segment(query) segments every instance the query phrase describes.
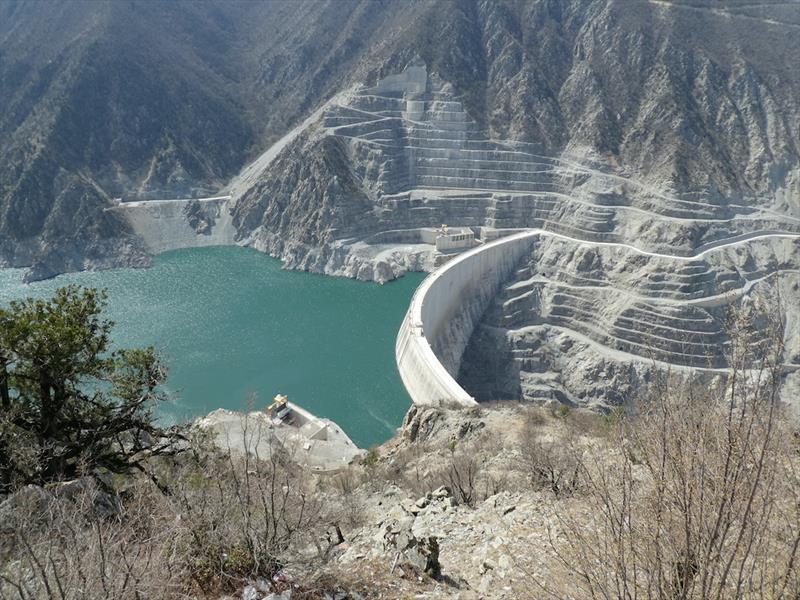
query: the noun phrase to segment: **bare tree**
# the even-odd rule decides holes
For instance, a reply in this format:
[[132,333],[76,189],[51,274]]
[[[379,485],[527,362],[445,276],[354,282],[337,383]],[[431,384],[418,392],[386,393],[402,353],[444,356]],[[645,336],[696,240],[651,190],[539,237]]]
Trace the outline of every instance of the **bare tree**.
[[237,454],[230,449],[214,459],[216,463],[211,472],[226,473],[226,477],[214,477],[194,486],[183,486],[179,500],[193,564],[199,567],[191,571],[192,578],[203,591],[234,590],[246,580],[261,577],[269,578],[282,568],[293,541],[302,536],[312,536],[323,524],[322,509],[319,497],[314,495],[308,474],[292,460],[292,449],[284,447],[264,420],[245,417],[242,422],[245,451]]
[[[197,597],[234,592],[260,577],[268,581],[289,561],[312,560],[315,552],[314,540],[325,533],[320,498],[313,493],[311,476],[291,461],[291,451],[280,445],[263,419],[244,419],[243,436],[247,452],[219,451],[207,448],[184,454],[182,462],[171,459],[160,465],[160,475],[173,492],[166,496],[146,478],[128,478],[123,496],[117,498],[85,477],[86,487],[71,495],[32,487],[30,497],[22,497],[11,522],[0,522],[0,598],[69,600],[103,598],[124,599]],[[106,507],[112,499],[116,506]]]
[[451,452],[449,464],[445,471],[448,484],[456,499],[461,503],[471,506],[477,499],[477,481],[480,469],[479,459],[474,452],[462,451],[454,451]]
[[616,451],[580,461],[580,476],[588,492],[591,510],[562,510],[558,531],[551,531],[551,545],[570,575],[567,590],[544,586],[554,595],[572,594],[589,598],[660,599],[796,598],[800,592],[797,552],[800,545],[800,473],[795,439],[778,399],[782,374],[783,330],[780,311],[755,301],[731,319],[727,372],[719,374],[714,382],[687,381],[673,373],[663,373],[638,403],[633,415],[619,419],[611,439]]
[[174,536],[174,530],[162,521],[164,513],[152,502],[164,497],[158,491],[153,495],[150,482],[142,482],[151,493],[134,493],[130,501],[111,512],[100,508],[108,502],[108,494],[84,478],[82,485],[68,484],[77,489],[71,494],[32,493],[26,498],[24,506],[19,506],[10,522],[5,522],[0,533],[0,599],[35,600],[43,599],[68,600],[83,598],[117,598],[121,599],[175,597],[184,590],[185,564],[180,555],[180,545]]

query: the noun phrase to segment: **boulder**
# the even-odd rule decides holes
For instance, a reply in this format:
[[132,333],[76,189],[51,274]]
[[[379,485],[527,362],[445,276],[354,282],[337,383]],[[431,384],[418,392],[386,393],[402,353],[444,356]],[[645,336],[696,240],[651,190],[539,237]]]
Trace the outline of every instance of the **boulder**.
[[410,526],[397,529],[390,526],[386,528],[384,536],[384,548],[395,548],[403,562],[411,564],[417,570],[424,573],[437,580],[441,578],[441,566],[439,562],[439,546],[438,539],[434,536],[417,538],[413,533]]

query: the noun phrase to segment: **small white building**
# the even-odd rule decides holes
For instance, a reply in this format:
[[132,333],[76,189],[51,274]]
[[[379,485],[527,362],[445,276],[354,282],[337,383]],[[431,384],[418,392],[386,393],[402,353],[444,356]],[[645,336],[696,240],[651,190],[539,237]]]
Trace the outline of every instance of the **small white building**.
[[444,252],[471,248],[476,244],[474,232],[469,227],[457,227],[451,228],[446,225],[442,225],[437,231],[435,242],[437,251]]

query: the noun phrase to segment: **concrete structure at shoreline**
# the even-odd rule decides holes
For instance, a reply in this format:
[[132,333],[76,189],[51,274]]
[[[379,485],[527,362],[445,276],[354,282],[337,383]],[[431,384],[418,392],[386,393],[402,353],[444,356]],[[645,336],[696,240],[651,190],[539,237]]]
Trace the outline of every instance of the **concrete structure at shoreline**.
[[136,233],[143,241],[148,252],[155,254],[175,249],[210,246],[235,245],[235,230],[230,212],[230,196],[224,195],[209,198],[135,201],[129,202],[119,202],[107,210],[117,213],[126,219]]
[[248,453],[261,459],[268,459],[278,448],[296,463],[317,472],[335,471],[346,466],[358,457],[364,454],[335,422],[314,415],[296,404],[290,404],[291,420],[280,421],[263,411],[243,413],[222,409],[216,410],[196,421],[195,425],[212,433],[214,437],[214,442],[220,449],[240,454]]

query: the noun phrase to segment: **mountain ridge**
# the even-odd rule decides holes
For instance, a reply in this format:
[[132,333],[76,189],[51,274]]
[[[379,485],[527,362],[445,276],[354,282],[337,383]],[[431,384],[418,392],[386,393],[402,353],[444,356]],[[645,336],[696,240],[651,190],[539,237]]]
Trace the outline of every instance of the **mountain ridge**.
[[790,67],[800,59],[800,42],[789,34],[800,22],[798,5],[777,2],[758,9],[746,3],[696,3],[588,1],[556,2],[421,1],[405,3],[354,1],[304,3],[69,3],[46,16],[38,3],[5,1],[0,7],[6,24],[0,31],[0,83],[15,92],[0,102],[0,207],[0,262],[10,266],[32,266],[42,276],[73,269],[148,264],[147,252],[124,222],[105,211],[114,196],[135,199],[210,195],[223,187],[254,157],[330,97],[358,82],[370,83],[419,57],[435,74],[451,84],[472,119],[493,138],[533,142],[543,154],[594,161],[634,177],[666,193],[695,193],[723,202],[772,198],[792,215],[800,211],[798,74]]

